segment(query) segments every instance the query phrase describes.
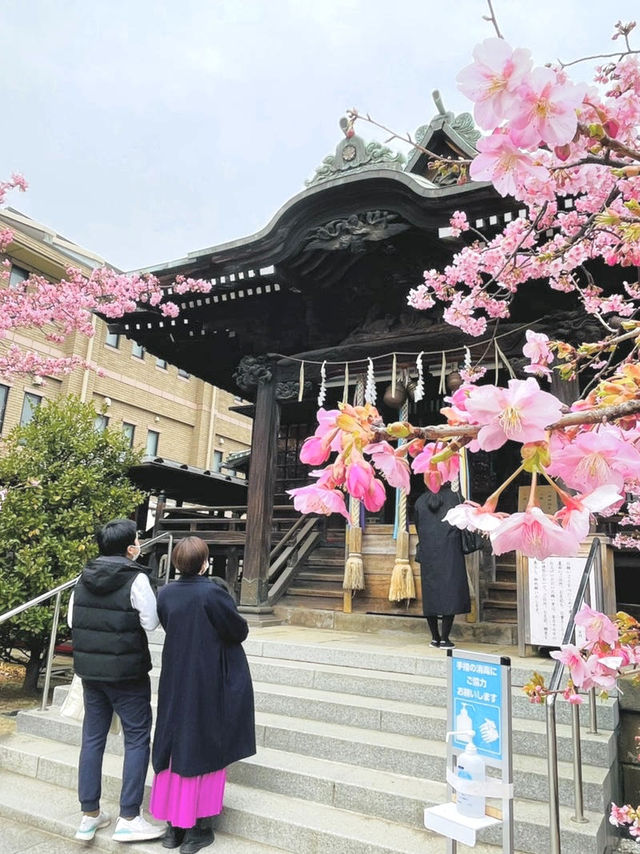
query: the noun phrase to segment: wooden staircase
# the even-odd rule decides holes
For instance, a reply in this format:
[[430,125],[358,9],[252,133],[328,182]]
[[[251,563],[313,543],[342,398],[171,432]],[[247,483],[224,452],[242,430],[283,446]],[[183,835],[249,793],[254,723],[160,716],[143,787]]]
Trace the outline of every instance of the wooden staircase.
[[516,561],[515,552],[510,552],[496,557],[495,580],[488,582],[486,586],[486,591],[482,603],[482,620],[487,622],[513,624],[517,624],[517,596],[516,573]]
[[345,558],[345,526],[327,528],[321,542],[306,559],[296,574],[280,604],[292,607],[308,607],[325,610],[341,610],[343,602],[343,590],[342,586]]

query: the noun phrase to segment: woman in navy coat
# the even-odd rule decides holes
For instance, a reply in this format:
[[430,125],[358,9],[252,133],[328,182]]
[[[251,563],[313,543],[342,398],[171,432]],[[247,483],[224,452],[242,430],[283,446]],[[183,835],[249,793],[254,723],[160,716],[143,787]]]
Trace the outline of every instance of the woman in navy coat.
[[209,550],[206,543],[198,537],[188,537],[178,543],[173,552],[173,562],[182,577],[160,590],[158,596],[158,615],[166,633],[163,650],[152,761],[155,774],[150,805],[152,815],[170,823],[162,845],[168,848],[180,847],[181,854],[190,854],[212,843],[214,838],[210,817],[221,812],[225,780],[225,768],[233,762],[256,753],[253,692],[250,673],[242,644],[248,633],[247,622],[239,615],[231,594],[202,574],[208,569]]

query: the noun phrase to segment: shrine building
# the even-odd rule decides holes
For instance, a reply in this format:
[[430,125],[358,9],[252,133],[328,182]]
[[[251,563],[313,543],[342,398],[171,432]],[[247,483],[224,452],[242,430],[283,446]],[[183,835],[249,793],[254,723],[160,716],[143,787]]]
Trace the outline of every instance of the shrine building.
[[[458,181],[435,170],[428,156],[418,149],[407,159],[376,142],[366,143],[343,121],[344,136],[300,192],[284,204],[268,224],[254,235],[189,253],[187,257],[146,269],[167,285],[167,296],[180,306],[180,315],[169,319],[146,304],[109,328],[137,342],[152,355],[252,403],[237,410],[254,418],[246,506],[176,508],[157,522],[157,530],[172,530],[177,537],[195,533],[208,541],[216,570],[235,586],[242,611],[266,621],[274,614],[293,623],[302,611],[316,613],[316,625],[334,625],[336,615],[421,616],[420,579],[411,527],[411,505],[424,489],[422,477],[412,477],[412,490],[404,504],[391,488],[385,506],[377,515],[362,511],[351,522],[361,527],[365,588],[352,594],[343,588],[345,561],[352,549],[343,517],[298,516],[286,491],[310,482],[309,469],[298,460],[301,443],[314,432],[319,399],[329,409],[345,398],[362,403],[366,386],[385,422],[406,418],[418,426],[442,422],[443,397],[458,386],[466,347],[473,361],[488,367],[486,381],[504,383],[522,369],[526,327],[570,340],[594,340],[598,333],[572,296],[530,284],[516,295],[509,320],[490,321],[486,334],[473,339],[443,321],[441,305],[422,312],[407,306],[407,292],[421,282],[424,269],[442,268],[470,238],[453,234],[448,222],[455,210],[464,211],[473,229],[490,238],[510,220],[523,214],[516,200],[501,197],[489,183]],[[517,595],[515,554],[495,558],[487,548],[469,563],[474,602],[471,620],[500,627],[507,642],[516,642]],[[473,157],[478,133],[469,114],[453,116],[436,97],[439,114],[415,133],[416,142],[438,156]],[[519,465],[519,449],[507,445],[498,453],[469,455],[468,497],[481,502]],[[401,536],[406,527],[416,598],[396,602],[389,599],[390,578]],[[170,287],[177,276],[211,281],[212,291],[175,294]],[[551,390],[565,401],[576,399],[576,387],[554,376]],[[515,482],[505,494],[504,510],[516,510],[525,481]]]

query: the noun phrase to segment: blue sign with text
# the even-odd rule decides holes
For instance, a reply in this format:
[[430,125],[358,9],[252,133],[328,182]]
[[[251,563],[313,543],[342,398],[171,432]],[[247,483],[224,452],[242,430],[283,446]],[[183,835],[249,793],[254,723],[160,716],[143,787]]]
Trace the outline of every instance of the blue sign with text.
[[470,732],[474,731],[473,740],[479,754],[494,760],[502,761],[502,669],[500,664],[459,657],[454,655],[452,663],[453,728],[458,734],[453,736],[453,744],[456,748],[463,749],[470,738]]

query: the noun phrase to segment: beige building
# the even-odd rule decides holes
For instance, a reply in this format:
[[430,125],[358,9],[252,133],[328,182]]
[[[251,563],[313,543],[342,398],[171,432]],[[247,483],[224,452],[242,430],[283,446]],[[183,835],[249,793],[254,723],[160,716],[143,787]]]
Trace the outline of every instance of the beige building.
[[[156,358],[135,342],[109,332],[107,324],[95,317],[95,335],[91,340],[76,332],[59,345],[51,342],[39,330],[21,330],[12,337],[21,347],[54,357],[76,355],[93,366],[92,370],[77,369],[66,377],[0,380],[0,436],[5,436],[17,423],[29,421],[35,407],[44,399],[54,399],[62,395],[73,394],[93,403],[97,411],[96,428],[114,427],[126,433],[134,447],[141,449],[150,457],[173,461],[213,472],[223,470],[228,456],[250,449],[251,419],[232,411],[242,400]],[[92,269],[105,264],[104,259],[70,242],[51,229],[11,209],[5,209],[0,212],[0,226],[13,230],[14,238],[6,253],[11,265],[10,282],[22,280],[32,272],[44,275],[53,281],[61,279],[69,266],[77,267],[88,275]]]

